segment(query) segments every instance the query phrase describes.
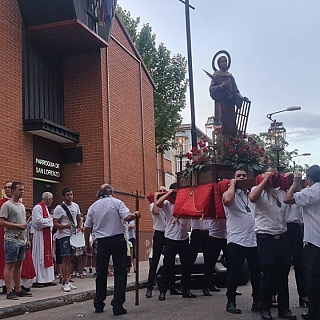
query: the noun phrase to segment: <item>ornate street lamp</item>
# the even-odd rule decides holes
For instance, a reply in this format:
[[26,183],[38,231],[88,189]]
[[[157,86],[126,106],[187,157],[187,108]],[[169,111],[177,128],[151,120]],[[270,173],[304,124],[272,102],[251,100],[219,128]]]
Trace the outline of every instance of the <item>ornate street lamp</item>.
[[273,151],[276,152],[277,156],[277,166],[279,166],[279,153],[284,150],[286,142],[285,137],[286,139],[286,130],[283,126],[283,122],[278,122],[274,121],[276,122],[271,123],[270,127],[268,130],[269,137],[271,141],[271,146]]
[[304,153],[296,155],[295,155],[291,157],[292,162],[293,162],[293,167],[295,171],[296,162],[293,160],[292,159],[292,158],[296,157],[305,156],[311,156],[311,153]]
[[212,139],[212,145],[211,145],[213,148],[215,161],[216,159],[216,151],[221,145],[221,135],[222,125],[218,117],[211,116],[207,118],[207,122],[205,124],[206,133],[208,134],[208,131],[211,131]]
[[285,138],[286,136],[286,130],[283,126],[283,122],[277,122],[276,119],[272,119],[272,115],[288,111],[294,111],[301,110],[301,106],[290,106],[283,110],[278,111],[268,114],[267,113],[267,118],[272,122],[269,129],[268,130],[269,137],[271,141],[271,146],[273,151],[276,152],[277,156],[277,166],[279,166],[279,153],[284,150],[286,142]]
[[175,134],[175,140],[177,148],[176,147],[177,152],[176,157],[179,158],[179,170],[181,173],[182,169],[183,160],[182,162],[182,160],[185,156],[184,144],[187,139],[188,141],[188,138],[185,131],[177,131]]

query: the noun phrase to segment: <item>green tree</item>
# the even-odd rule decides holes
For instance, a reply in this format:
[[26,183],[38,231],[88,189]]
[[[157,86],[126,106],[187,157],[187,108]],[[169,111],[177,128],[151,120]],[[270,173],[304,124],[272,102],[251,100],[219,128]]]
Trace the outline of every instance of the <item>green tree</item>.
[[122,9],[118,5],[117,11],[132,38],[134,43],[142,58],[156,85],[156,89],[154,95],[155,129],[156,151],[162,153],[167,150],[172,146],[172,139],[176,130],[179,128],[182,120],[180,113],[186,104],[186,94],[188,81],[186,79],[187,65],[186,59],[180,54],[172,55],[162,42],[156,48],[156,36],[152,31],[152,27],[148,24],[144,24],[139,32],[138,30],[140,18],[133,19],[128,11]]

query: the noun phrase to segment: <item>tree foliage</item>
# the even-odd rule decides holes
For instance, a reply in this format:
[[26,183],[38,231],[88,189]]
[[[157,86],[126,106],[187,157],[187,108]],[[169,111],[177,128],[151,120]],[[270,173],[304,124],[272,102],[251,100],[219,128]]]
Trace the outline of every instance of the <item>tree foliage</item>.
[[129,11],[124,10],[118,5],[117,11],[133,40],[133,41],[141,56],[156,85],[156,89],[154,95],[155,129],[156,151],[162,153],[171,147],[175,131],[179,128],[182,120],[180,113],[186,104],[186,94],[188,81],[186,79],[187,65],[186,59],[180,54],[176,54],[172,56],[170,52],[162,42],[156,47],[156,35],[152,32],[152,28],[148,23],[143,25],[140,31],[138,30],[140,18],[133,19]]

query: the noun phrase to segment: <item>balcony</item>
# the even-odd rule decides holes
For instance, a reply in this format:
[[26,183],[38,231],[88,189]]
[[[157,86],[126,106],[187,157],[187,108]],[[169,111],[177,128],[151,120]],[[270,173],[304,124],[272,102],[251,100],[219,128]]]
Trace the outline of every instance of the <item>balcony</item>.
[[[102,4],[104,4],[105,0],[18,0],[21,14],[26,30],[27,35],[43,46],[50,48],[52,52],[63,53],[73,53],[91,51],[96,50],[102,47],[107,47],[110,37],[112,25],[114,18],[114,9],[111,19],[109,19],[111,25],[104,23],[104,12]],[[117,0],[113,0],[114,7]]]

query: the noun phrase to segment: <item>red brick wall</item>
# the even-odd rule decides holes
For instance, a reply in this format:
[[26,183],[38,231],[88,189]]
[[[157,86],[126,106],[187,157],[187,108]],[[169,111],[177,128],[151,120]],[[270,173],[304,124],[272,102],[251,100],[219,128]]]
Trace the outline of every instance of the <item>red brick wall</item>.
[[[65,126],[80,132],[80,143],[77,145],[83,148],[83,163],[62,165],[62,183],[56,186],[55,202],[59,203],[62,197],[61,192],[64,187],[71,187],[74,192],[74,201],[79,204],[82,212],[86,212],[88,208],[96,199],[96,193],[100,185],[105,182],[111,182],[117,191],[116,196],[125,202],[131,210],[135,210],[135,200],[130,192],[141,191],[140,209],[142,216],[140,223],[141,240],[140,247],[140,259],[146,259],[150,248],[152,233],[152,223],[146,196],[157,188],[157,179],[154,131],[153,87],[135,52],[130,41],[120,27],[119,22],[115,21],[109,48],[98,51],[64,58],[65,111]],[[22,34],[21,29],[22,23],[18,6],[15,1],[5,1],[0,11],[0,110],[2,115],[0,128],[3,144],[0,166],[0,184],[8,180],[20,180],[25,183],[26,190],[24,202],[29,208],[33,204],[33,140],[31,134],[23,132],[22,115]]]
[[0,186],[2,187],[4,182],[8,180],[22,181],[25,186],[25,195],[23,201],[27,208],[32,205],[33,182],[32,178],[33,174],[32,157],[33,152],[32,135],[23,132],[22,119],[22,47],[22,32],[21,28],[22,22],[17,2],[13,1],[5,1],[1,2],[0,19],[0,98],[0,110],[1,114],[0,131],[2,146],[0,166]]

